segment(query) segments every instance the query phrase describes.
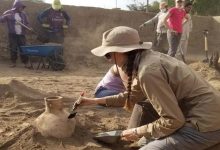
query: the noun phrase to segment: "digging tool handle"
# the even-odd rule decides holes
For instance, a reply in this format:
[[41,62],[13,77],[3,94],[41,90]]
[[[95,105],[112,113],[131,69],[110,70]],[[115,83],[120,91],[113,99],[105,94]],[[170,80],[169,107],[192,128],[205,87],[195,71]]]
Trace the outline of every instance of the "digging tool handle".
[[35,31],[31,28],[25,25],[19,21],[16,20],[16,22],[25,28],[34,33],[38,35],[36,31]]
[[37,35],[38,38],[37,39],[42,42],[44,43],[48,43],[49,42],[49,38],[47,36],[43,36],[38,33],[31,28],[18,21],[15,21],[23,27],[30,31],[36,35]]
[[205,36],[205,51],[208,51],[208,43],[207,36]]

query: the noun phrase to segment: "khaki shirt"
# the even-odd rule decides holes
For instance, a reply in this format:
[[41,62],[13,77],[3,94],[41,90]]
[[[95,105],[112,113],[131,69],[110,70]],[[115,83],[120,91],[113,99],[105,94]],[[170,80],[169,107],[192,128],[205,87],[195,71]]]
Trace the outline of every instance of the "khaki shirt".
[[[171,134],[181,127],[185,125],[189,125],[202,132],[214,131],[220,129],[220,93],[194,71],[182,62],[164,54],[149,50],[146,50],[142,55],[141,61],[139,67],[138,75],[137,79],[134,79],[132,87],[131,99],[134,103],[140,101],[144,99],[148,99],[161,118],[149,124],[144,125],[138,128],[139,133],[148,137],[160,138]],[[106,98],[106,102],[108,106],[123,106],[127,97],[127,92],[114,96],[110,96]]]

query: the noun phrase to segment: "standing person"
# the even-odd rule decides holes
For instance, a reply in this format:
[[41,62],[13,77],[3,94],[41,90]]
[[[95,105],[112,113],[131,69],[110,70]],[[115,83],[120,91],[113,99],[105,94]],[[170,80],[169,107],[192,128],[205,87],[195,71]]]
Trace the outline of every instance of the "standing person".
[[135,103],[146,100],[151,104],[159,116],[155,121],[136,127],[131,128],[123,131],[121,136],[124,140],[131,141],[137,140],[143,136],[152,140],[141,148],[141,150],[168,150],[199,149],[206,149],[220,142],[220,93],[207,82],[198,75],[185,64],[167,55],[150,50],[151,46],[150,42],[141,42],[138,31],[130,27],[120,26],[109,30],[103,33],[102,45],[90,51],[95,55],[100,57],[109,55],[111,62],[117,65],[121,78],[128,82],[127,91],[118,95],[104,97],[102,98],[92,98],[82,97],[80,105],[104,104],[107,106],[123,106],[131,111]]
[[49,40],[49,42],[62,43],[64,42],[64,29],[66,29],[69,27],[70,23],[70,18],[68,14],[62,8],[62,6],[60,0],[53,0],[52,5],[50,8],[48,8],[44,11],[38,16],[38,20],[42,25],[44,28],[48,28],[48,32],[47,33]]
[[190,33],[192,30],[192,25],[193,27],[192,20],[190,14],[189,14],[192,8],[192,4],[191,2],[187,2],[184,6],[184,7],[186,14],[187,12],[188,18],[187,20],[184,20],[183,25],[183,31],[181,36],[180,43],[178,47],[176,57],[181,60],[185,62],[185,57],[187,53],[188,43]]
[[[113,65],[102,79],[98,84],[95,90],[95,97],[99,98],[102,97],[114,95],[116,95],[125,91],[125,87],[123,82],[122,82],[121,78],[118,73],[116,65]],[[110,59],[110,57],[106,56],[106,59]]]
[[160,11],[156,16],[142,24],[139,28],[141,29],[147,25],[149,24],[156,23],[157,21],[156,35],[156,39],[154,40],[153,47],[154,50],[164,53],[167,53],[167,49],[169,49],[166,47],[167,39],[167,29],[164,24],[164,20],[168,10],[168,6],[166,2],[161,2],[159,6]]
[[[175,0],[175,7],[171,8],[168,12],[167,15],[164,20],[164,23],[168,30],[167,33],[167,37],[169,46],[168,55],[175,57],[176,52],[179,44],[182,32],[182,26],[183,20],[186,15],[186,13],[184,9],[183,10],[183,5],[184,1],[182,0]],[[187,17],[186,18],[187,20]]]
[[26,6],[20,1],[19,0],[15,0],[13,4],[13,5],[12,9],[5,11],[0,17],[0,22],[4,23],[5,22],[7,23],[8,31],[8,37],[10,52],[10,56],[12,64],[11,63],[10,67],[16,67],[16,63],[18,50],[19,52],[22,63],[24,63],[25,67],[28,67],[28,57],[24,55],[22,55],[21,51],[20,46],[24,46],[26,43],[25,32],[26,28],[23,27],[20,23],[24,24],[24,25],[28,26],[28,20],[24,10]]

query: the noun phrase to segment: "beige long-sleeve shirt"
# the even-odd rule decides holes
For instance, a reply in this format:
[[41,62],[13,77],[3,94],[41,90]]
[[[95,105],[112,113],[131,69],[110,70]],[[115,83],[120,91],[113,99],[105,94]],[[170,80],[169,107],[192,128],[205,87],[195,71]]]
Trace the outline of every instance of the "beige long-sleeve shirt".
[[[144,125],[138,128],[139,133],[147,137],[160,138],[171,134],[186,124],[190,125],[199,131],[202,132],[214,131],[220,129],[220,93],[216,90],[207,82],[203,79],[194,71],[182,62],[168,56],[154,51],[146,50],[142,55],[141,62],[139,66],[138,76],[137,79],[134,79],[132,88],[131,99],[134,102],[140,101],[144,99],[148,99],[161,118],[149,124]],[[127,92],[114,96],[110,96],[106,98],[106,102],[108,106],[123,106],[127,96]]]

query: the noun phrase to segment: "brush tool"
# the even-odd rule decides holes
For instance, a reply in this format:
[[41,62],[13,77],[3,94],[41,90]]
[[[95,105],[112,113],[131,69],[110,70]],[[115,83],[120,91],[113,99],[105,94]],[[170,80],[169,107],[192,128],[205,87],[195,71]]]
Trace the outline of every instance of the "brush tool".
[[68,119],[71,119],[75,117],[77,113],[76,111],[75,113],[75,111],[80,104],[81,102],[81,97],[84,96],[84,92],[83,91],[80,95],[80,96],[77,101],[76,100],[72,107],[72,111],[68,117]]

